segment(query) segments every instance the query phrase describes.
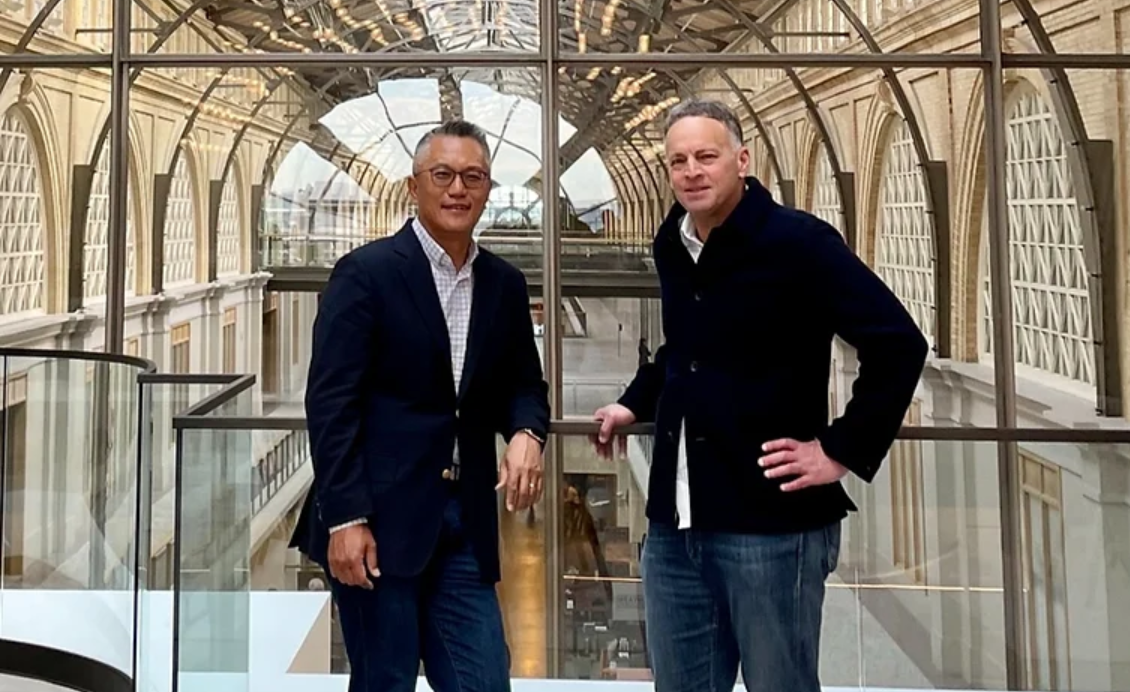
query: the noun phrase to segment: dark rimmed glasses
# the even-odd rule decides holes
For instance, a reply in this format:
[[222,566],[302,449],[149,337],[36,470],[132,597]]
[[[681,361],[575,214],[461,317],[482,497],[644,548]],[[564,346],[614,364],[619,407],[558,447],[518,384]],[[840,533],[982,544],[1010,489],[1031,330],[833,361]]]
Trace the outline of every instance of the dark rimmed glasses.
[[438,166],[415,173],[414,175],[428,173],[432,181],[437,187],[446,188],[452,184],[457,176],[461,178],[465,188],[471,190],[479,189],[490,183],[490,176],[488,172],[477,168],[472,168],[461,171],[455,171],[445,166]]

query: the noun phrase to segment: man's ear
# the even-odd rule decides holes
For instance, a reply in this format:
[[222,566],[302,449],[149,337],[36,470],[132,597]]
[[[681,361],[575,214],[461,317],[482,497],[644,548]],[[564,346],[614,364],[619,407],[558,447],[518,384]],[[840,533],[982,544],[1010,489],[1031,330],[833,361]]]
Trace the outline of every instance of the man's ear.
[[750,159],[750,155],[747,147],[743,146],[739,151],[739,174],[743,179],[748,176],[748,172]]
[[408,189],[413,200],[418,202],[418,191],[417,187],[418,183],[415,176],[410,176],[407,181],[408,183]]

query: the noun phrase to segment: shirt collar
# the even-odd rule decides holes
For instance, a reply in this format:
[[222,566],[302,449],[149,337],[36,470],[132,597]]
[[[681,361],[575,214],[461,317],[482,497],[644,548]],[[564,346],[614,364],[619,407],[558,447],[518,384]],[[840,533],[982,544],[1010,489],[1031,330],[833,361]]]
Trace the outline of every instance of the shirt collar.
[[[428,232],[417,218],[413,218],[413,229],[423,248],[426,255],[431,263],[436,266],[448,270],[454,270],[454,264],[448,254]],[[469,249],[469,256],[463,267],[463,271],[468,270],[478,255],[478,244],[472,239]]]
[[683,216],[679,226],[681,234],[685,243],[689,243],[698,246],[702,246],[703,242],[699,238],[695,229],[694,223],[689,213]]

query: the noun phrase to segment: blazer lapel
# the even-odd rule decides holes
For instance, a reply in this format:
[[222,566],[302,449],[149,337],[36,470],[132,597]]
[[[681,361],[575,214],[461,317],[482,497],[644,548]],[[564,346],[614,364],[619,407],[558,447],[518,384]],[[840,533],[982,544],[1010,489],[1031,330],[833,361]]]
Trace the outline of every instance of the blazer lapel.
[[474,264],[474,284],[467,347],[457,398],[462,399],[470,382],[483,351],[490,338],[493,319],[496,314],[501,293],[497,273],[491,270],[490,264],[481,253]]
[[400,273],[406,284],[410,295],[426,327],[440,347],[446,369],[450,377],[451,351],[449,335],[428,259],[410,223],[397,234],[397,251],[402,260],[399,264]]

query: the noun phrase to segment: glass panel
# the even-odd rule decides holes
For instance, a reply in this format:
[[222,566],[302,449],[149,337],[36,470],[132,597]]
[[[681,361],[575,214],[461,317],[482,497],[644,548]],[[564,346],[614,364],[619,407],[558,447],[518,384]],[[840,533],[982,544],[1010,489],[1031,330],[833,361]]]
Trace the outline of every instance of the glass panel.
[[695,53],[792,53],[796,54],[881,52],[904,53],[977,52],[981,50],[977,24],[948,25],[944,41],[906,40],[904,34],[921,18],[916,11],[925,6],[928,0],[800,0],[782,5],[750,6],[726,3],[664,5],[658,11],[647,3],[628,0],[559,0],[560,49],[571,53],[685,53],[690,60]]
[[634,376],[641,361],[653,359],[654,349],[662,343],[658,300],[626,297],[584,297],[566,296],[563,301],[563,417],[589,417],[599,408],[618,399]]
[[133,676],[135,660],[134,642],[139,535],[138,520],[149,522],[148,507],[138,514],[138,466],[142,416],[136,366],[86,361],[11,357],[3,359],[2,421],[4,436],[2,475],[2,543],[0,547],[0,637],[48,646],[92,658]]
[[[675,202],[665,164],[665,120],[690,96],[722,102],[736,115],[749,156],[748,170],[781,204],[805,210],[831,224],[906,306],[932,347],[907,425],[994,425],[996,402],[992,356],[978,349],[978,336],[990,331],[987,263],[980,273],[945,276],[933,268],[977,255],[985,236],[968,226],[968,197],[983,199],[984,182],[975,165],[983,165],[982,133],[976,128],[960,141],[961,160],[981,164],[943,165],[948,146],[935,134],[948,125],[935,110],[917,111],[913,105],[948,99],[951,88],[960,90],[961,121],[978,118],[981,111],[976,70],[926,70],[919,79],[890,82],[912,108],[904,118],[893,87],[866,103],[807,72],[799,77],[816,105],[810,109],[781,69],[701,70],[692,79],[672,69],[615,68],[607,71],[567,68],[562,72],[561,109],[579,127],[561,148],[562,191],[569,200],[597,200],[609,189],[614,197],[595,214],[579,215],[576,233],[563,232],[561,259],[565,318],[566,415],[590,413],[569,407],[569,380],[607,374],[629,382],[636,366],[626,345],[644,335],[632,324],[629,296],[657,295],[650,243]],[[834,417],[845,409],[859,366],[855,348],[836,338],[829,356],[829,410]],[[618,87],[609,97],[619,108],[595,121],[588,101],[572,103],[566,96],[571,83],[595,84],[612,75]],[[884,78],[877,70],[849,70],[844,73],[849,83],[871,84]],[[664,341],[657,313],[647,347],[654,353]],[[945,191],[968,183],[970,194],[956,199]],[[975,284],[987,292],[974,301],[968,286]],[[791,105],[780,111],[779,98]]]
[[[506,509],[504,492],[500,492],[498,502],[502,581],[497,587],[503,619],[503,624],[510,651],[512,678],[553,678],[551,660],[551,605],[547,595],[549,553],[547,546],[551,534],[547,527],[548,515],[556,506],[554,499],[545,494],[539,503],[526,511],[513,512]],[[498,443],[499,459],[503,458],[505,446],[500,439]]]
[[[176,671],[180,691],[250,690],[251,654],[250,566],[251,524],[251,432],[246,430],[190,430],[179,430],[181,475],[179,518],[179,556],[180,590],[176,618],[179,643]],[[249,415],[254,397],[246,391],[217,410],[216,415]]]
[[138,687],[153,692],[171,692],[173,683],[172,666],[175,563],[175,498],[176,438],[172,423],[173,416],[218,390],[222,386],[214,384],[148,384],[143,385],[142,394],[149,402],[151,413],[150,433],[144,458],[152,460],[147,470],[147,482],[143,486],[151,512],[147,527],[149,549],[143,560],[142,590],[139,598],[140,624],[138,644]]
[[[1127,43],[1125,37],[1107,34],[1096,29],[1103,26],[1124,26],[1125,19],[1118,17],[1107,18],[1089,8],[1078,16],[1079,21],[1064,22],[1063,9],[1032,2],[1031,9],[1018,4],[1012,12],[1002,12],[1002,22],[1017,26],[1015,41],[1026,46],[1026,52],[1097,54],[1116,54],[1125,52]],[[1086,81],[1094,84],[1074,86],[1082,92],[1094,89],[1097,94],[1106,88],[1097,70]]]
[[650,445],[641,437],[623,438],[614,464],[596,455],[586,437],[566,436],[561,440],[564,451],[562,496],[556,504],[560,508],[562,565],[560,602],[563,636],[560,646],[561,678],[595,680],[650,680],[639,564],[642,542],[647,530],[645,510]]
[[[390,0],[372,3],[352,0],[317,0],[309,3],[281,2],[251,9],[238,0],[219,0],[206,5],[208,21],[182,24],[162,43],[156,35],[134,43],[134,50],[143,52],[212,53],[282,52],[344,54],[400,52],[435,52],[450,53],[492,51],[531,52],[539,50],[537,0],[477,0],[409,2]],[[174,10],[159,5],[145,13],[135,12],[134,21],[153,26],[176,17]]]
[[[845,522],[839,569],[830,586],[823,647],[825,660],[845,654],[835,636],[854,643],[858,636],[862,663],[857,684],[882,688],[916,688],[1005,689],[1003,597],[1000,533],[1000,505],[996,443],[968,443],[904,440],[896,442],[878,476],[868,485],[850,476],[845,485],[861,509]],[[839,627],[831,609],[841,588],[851,591],[861,620],[859,633],[833,635]],[[843,672],[844,678],[825,679],[825,684],[857,683]]]
[[272,291],[264,294],[262,303],[247,306],[257,313],[251,316],[262,323],[258,373],[252,368],[240,368],[241,373],[252,371],[256,376],[255,390],[256,412],[274,416],[294,416],[301,417],[305,415],[303,399],[311,351],[312,325],[318,306],[319,296],[310,292]]
[[[200,122],[183,135],[200,156],[212,150],[226,154],[235,145],[252,148],[261,159],[251,183],[263,186],[257,221],[260,262],[280,280],[326,276],[322,273],[284,271],[302,267],[331,268],[342,255],[367,242],[395,234],[418,212],[409,188],[417,146],[425,134],[445,119],[460,117],[483,128],[488,142],[492,188],[475,233],[485,247],[505,246],[505,257],[521,268],[535,270],[541,266],[542,209],[540,88],[537,70],[523,68],[485,69],[469,68],[425,70],[411,77],[398,70],[379,70],[377,77],[356,68],[335,69],[329,79],[323,70],[304,70],[296,74],[313,85],[315,92],[291,89],[291,80],[276,80],[247,104],[229,102],[243,87],[217,88],[201,108],[231,120],[232,127],[216,129]],[[268,131],[296,132],[307,119],[316,120],[318,136],[298,141],[261,135],[257,126],[236,141],[234,133],[251,119]],[[197,70],[196,78],[226,87],[232,76]],[[564,117],[559,124],[563,139],[573,131]],[[331,108],[313,107],[328,97],[335,102]]]
[[15,36],[0,52],[9,52],[11,43],[16,44],[16,53],[100,53],[109,54],[112,43],[111,23],[112,17],[111,0],[6,0],[0,8],[0,27],[4,28],[6,37]]
[[[1123,387],[1117,359],[1106,355],[1113,348],[1126,348],[1101,336],[1122,333],[1123,321],[1110,304],[1118,304],[1117,292],[1105,281],[1112,265],[1102,256],[1118,225],[1105,219],[1116,212],[1106,196],[1125,197],[1125,182],[1094,179],[1094,171],[1119,165],[1109,161],[1121,158],[1121,144],[1107,145],[1110,131],[1102,94],[1120,75],[1098,71],[1071,70],[1058,77],[1035,70],[1021,70],[1009,83],[1005,93],[1006,164],[1005,169],[1013,327],[1017,390],[1026,404],[1017,408],[1020,425],[1053,428],[1103,425],[1104,410],[1117,415]],[[1096,141],[1093,146],[1076,146],[1077,141]],[[991,353],[992,341],[983,345]]]

